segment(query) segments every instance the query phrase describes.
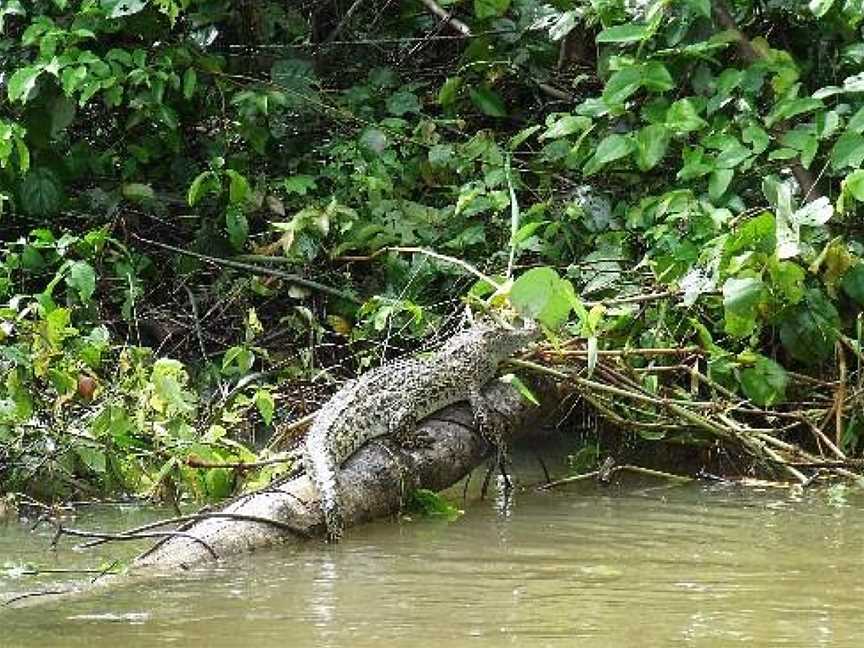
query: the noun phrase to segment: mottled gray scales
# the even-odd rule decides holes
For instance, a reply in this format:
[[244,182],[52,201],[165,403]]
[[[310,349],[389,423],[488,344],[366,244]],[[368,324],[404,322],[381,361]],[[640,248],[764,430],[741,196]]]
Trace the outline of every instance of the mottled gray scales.
[[343,486],[339,482],[339,467],[369,440],[384,436],[392,436],[409,445],[417,424],[421,419],[453,403],[469,400],[477,421],[486,424],[490,419],[485,404],[479,396],[481,388],[494,377],[499,362],[539,337],[539,329],[531,322],[521,328],[508,328],[482,321],[454,336],[438,351],[422,358],[397,360],[377,368],[348,383],[327,402],[318,414],[305,442],[304,463],[306,471],[319,492],[329,540],[339,540],[343,527],[341,496]]

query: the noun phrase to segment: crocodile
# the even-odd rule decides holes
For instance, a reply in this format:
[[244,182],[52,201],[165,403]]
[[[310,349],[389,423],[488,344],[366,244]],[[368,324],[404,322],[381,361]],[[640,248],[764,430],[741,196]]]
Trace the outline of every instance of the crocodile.
[[495,437],[496,422],[482,395],[482,387],[494,378],[499,363],[540,336],[540,329],[530,319],[517,326],[507,326],[483,318],[452,337],[436,352],[423,356],[400,359],[382,365],[345,384],[319,411],[306,438],[303,450],[303,462],[306,472],[320,495],[328,541],[335,542],[341,538],[344,525],[341,502],[340,466],[364,444],[379,437],[391,436],[407,448],[429,441],[416,434],[415,429],[420,420],[456,402],[466,401],[470,403],[476,423],[482,434],[498,445],[501,440]]

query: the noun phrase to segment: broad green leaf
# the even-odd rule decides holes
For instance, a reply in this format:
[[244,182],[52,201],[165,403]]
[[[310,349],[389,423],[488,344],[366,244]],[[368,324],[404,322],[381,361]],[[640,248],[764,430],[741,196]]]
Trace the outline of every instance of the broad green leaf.
[[70,266],[68,274],[65,281],[67,285],[77,291],[82,302],[88,302],[95,292],[96,278],[95,272],[92,266],[85,261],[76,261]]
[[766,131],[757,125],[751,125],[742,130],[742,140],[751,146],[754,155],[758,155],[765,151],[768,147],[770,142],[770,138]]
[[19,184],[19,196],[23,210],[29,215],[43,217],[54,215],[60,208],[63,198],[63,192],[61,183],[55,174],[47,168],[41,167],[30,171]]
[[642,75],[642,85],[647,89],[654,92],[664,92],[675,87],[675,83],[668,70],[661,62],[652,60],[644,64],[641,69]]
[[592,125],[590,118],[566,114],[557,116],[555,120],[547,120],[548,127],[545,132],[540,135],[538,139],[542,140],[547,139],[555,139],[567,136],[576,133],[583,132]]
[[807,291],[805,301],[794,308],[784,319],[780,327],[780,338],[787,352],[794,358],[804,363],[812,364],[827,359],[832,355],[841,324],[839,313],[829,299],[818,288]]
[[822,17],[828,12],[834,3],[834,0],[809,0],[808,6],[811,12],[817,17]]
[[510,0],[474,0],[474,15],[479,20],[484,20],[490,18],[502,17],[506,12],[510,5]]
[[612,162],[627,156],[633,149],[633,140],[627,136],[613,133],[605,137],[598,146],[594,154],[588,161],[584,169],[584,175],[589,176],[598,171],[605,165]]
[[184,72],[183,79],[183,95],[186,100],[191,99],[197,86],[197,73],[195,69],[190,67]]
[[670,141],[670,134],[668,129],[662,124],[653,124],[644,127],[638,132],[635,138],[636,148],[636,163],[640,170],[647,171],[655,167],[662,159],[665,155]]
[[739,379],[744,394],[755,404],[763,407],[777,404],[783,402],[786,397],[786,391],[789,381],[788,375],[783,367],[769,358],[759,355],[752,367],[740,370]]
[[84,465],[90,470],[100,475],[105,473],[107,469],[107,465],[106,456],[103,450],[88,445],[80,444],[75,447],[75,452]]
[[632,66],[616,71],[608,80],[603,90],[603,100],[609,105],[615,105],[622,104],[633,94],[639,90],[642,85],[643,79],[642,71],[636,66]]
[[524,316],[536,319],[551,329],[557,329],[567,321],[572,307],[573,289],[569,281],[560,278],[554,269],[547,267],[538,267],[525,272],[514,282],[510,292],[510,301],[519,313]]
[[718,169],[733,169],[747,159],[751,155],[751,150],[736,141],[733,144],[724,148],[717,157],[715,163]]
[[745,337],[754,331],[756,327],[757,310],[764,297],[765,291],[764,283],[760,279],[749,277],[740,279],[736,278],[727,279],[723,287],[723,300],[725,315],[725,329],[727,333],[737,337]]
[[304,196],[310,191],[317,189],[317,183],[314,176],[299,174],[284,179],[282,185],[286,192]]
[[235,203],[231,203],[226,210],[226,230],[230,241],[233,247],[237,250],[242,250],[245,245],[249,232],[249,226],[247,218],[241,206]]
[[254,403],[265,424],[269,426],[272,422],[275,410],[275,401],[271,392],[267,390],[261,389],[256,392],[254,399]]
[[782,100],[777,104],[772,112],[765,120],[766,125],[770,127],[776,123],[805,113],[824,108],[824,104],[820,100],[810,97],[794,98]]
[[421,109],[420,101],[415,93],[403,90],[393,93],[387,98],[386,105],[388,112],[393,115],[400,117],[409,113],[420,113]]
[[724,169],[718,168],[713,171],[709,178],[709,197],[716,201],[720,199],[726,191],[734,175],[734,170],[730,169]]
[[805,271],[800,266],[793,262],[787,260],[773,261],[768,264],[769,274],[771,281],[771,287],[774,293],[782,297],[785,302],[791,304],[797,304],[804,297]]
[[860,202],[864,202],[864,170],[857,170],[847,175],[842,184],[844,192],[850,195]]
[[666,118],[666,126],[673,131],[680,133],[686,133],[706,127],[707,123],[698,114],[693,104],[689,99],[685,98],[677,101],[672,104],[667,111]]
[[250,187],[247,178],[235,170],[228,168],[225,172],[229,179],[229,202],[232,204],[239,204],[245,201],[250,194]]
[[50,112],[50,135],[54,139],[72,123],[76,115],[76,104],[74,100],[64,96],[59,96],[51,103]]
[[9,78],[7,88],[7,94],[10,102],[14,102],[20,99],[22,103],[26,102],[30,93],[35,86],[38,78],[45,69],[40,65],[33,65],[20,68]]
[[849,120],[847,127],[847,131],[859,134],[864,133],[864,107],[861,107]]
[[857,133],[847,132],[840,137],[835,144],[831,152],[831,161],[832,167],[836,170],[841,170],[848,167],[858,168],[864,160],[864,136]]
[[471,89],[469,93],[472,103],[486,115],[494,117],[506,117],[508,113],[502,98],[495,92],[486,86],[481,86],[476,89]]
[[457,76],[448,78],[442,85],[438,95],[438,103],[445,107],[453,105],[456,101],[462,84],[462,78]]
[[695,14],[707,18],[711,16],[711,4],[710,0],[685,0],[686,3]]
[[651,32],[647,25],[630,23],[630,24],[614,26],[603,30],[596,38],[596,43],[625,43],[641,41],[648,37]]
[[121,192],[124,198],[134,202],[141,202],[154,199],[155,193],[153,189],[149,184],[137,183],[126,183],[122,185]]
[[841,285],[844,292],[851,298],[857,302],[859,306],[864,306],[864,263],[859,262],[847,271],[842,280]]
[[101,6],[109,18],[120,18],[138,13],[144,9],[148,3],[148,0],[101,0]]
[[187,201],[190,206],[194,206],[205,196],[210,193],[214,193],[218,194],[221,190],[221,184],[217,175],[210,171],[204,171],[197,176],[190,185],[187,195]]

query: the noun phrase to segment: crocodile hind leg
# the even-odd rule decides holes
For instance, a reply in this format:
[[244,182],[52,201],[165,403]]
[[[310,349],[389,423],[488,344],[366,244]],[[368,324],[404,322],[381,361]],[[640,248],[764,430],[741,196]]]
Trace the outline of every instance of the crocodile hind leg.
[[[512,489],[512,483],[506,469],[509,458],[509,454],[504,432],[505,428],[505,421],[502,415],[491,406],[479,387],[469,390],[469,402],[473,411],[475,424],[482,437],[490,444],[495,451],[495,465],[501,472],[506,490]],[[488,482],[489,475],[485,481]]]

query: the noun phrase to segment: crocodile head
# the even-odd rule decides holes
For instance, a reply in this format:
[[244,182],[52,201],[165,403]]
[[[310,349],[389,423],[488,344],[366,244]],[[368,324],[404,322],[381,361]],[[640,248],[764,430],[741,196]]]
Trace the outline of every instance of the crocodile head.
[[519,319],[515,323],[506,325],[487,319],[478,325],[483,342],[484,351],[500,359],[506,358],[542,336],[542,331],[536,322],[531,319]]

